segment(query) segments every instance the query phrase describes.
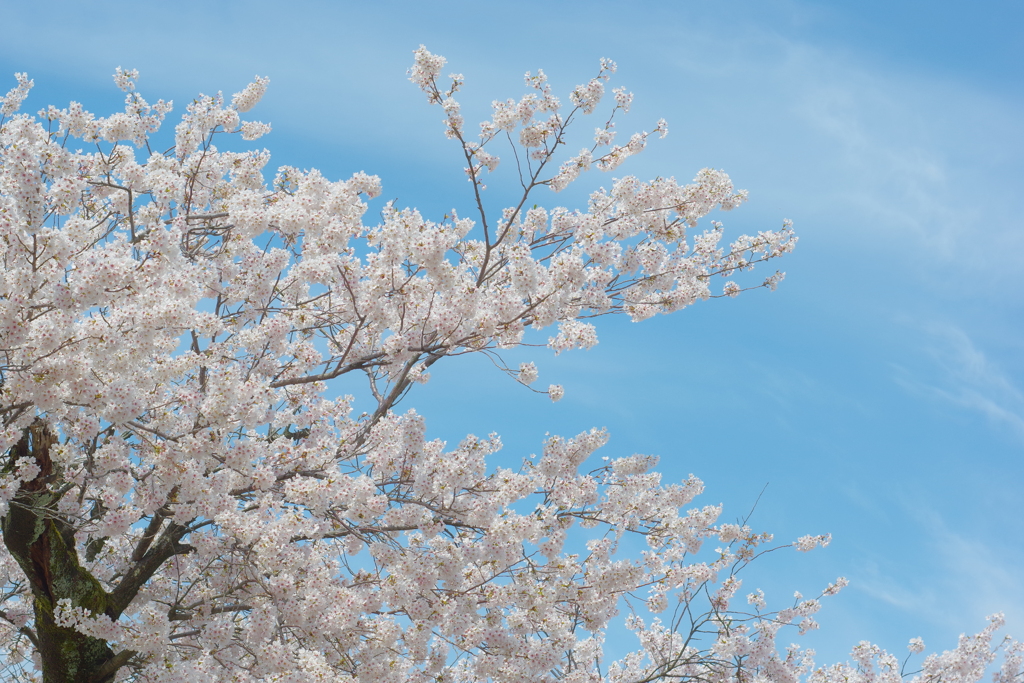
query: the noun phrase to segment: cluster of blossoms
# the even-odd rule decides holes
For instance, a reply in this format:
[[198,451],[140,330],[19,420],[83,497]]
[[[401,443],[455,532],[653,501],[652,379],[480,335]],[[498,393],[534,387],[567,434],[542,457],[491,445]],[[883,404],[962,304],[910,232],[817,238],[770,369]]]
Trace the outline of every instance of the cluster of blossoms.
[[[889,656],[867,649],[857,668],[813,669],[808,652],[777,649],[775,635],[788,623],[809,631],[818,600],[769,613],[762,594],[752,594],[753,614],[731,606],[742,582],[735,576],[772,538],[741,525],[718,523],[718,506],[687,508],[703,488],[698,478],[666,485],[646,455],[591,462],[607,437],[601,430],[547,440],[541,457],[514,470],[492,467],[501,439],[469,436],[455,447],[427,438],[423,418],[396,405],[444,356],[499,352],[525,344],[530,330],[554,329],[548,345],[557,352],[597,344],[592,317],[621,312],[638,321],[743,289],[732,282],[716,295],[710,278],[739,274],[794,248],[791,226],[722,244],[723,226],[691,232],[713,208],[731,209],[745,200],[723,172],[705,169],[690,184],[623,177],[592,193],[586,210],[546,209],[527,201],[541,189],[561,190],[592,167],[609,171],[646,146],[647,132],[615,146],[612,118],[596,130],[594,145],[560,164],[555,156],[573,120],[597,110],[615,65],[603,60],[598,76],[573,91],[566,112],[540,72],[527,76],[528,96],[494,104],[494,115],[470,141],[455,97],[463,77],[438,85],[445,60],[420,48],[409,76],[445,114],[445,133],[460,144],[475,202],[471,219],[453,211],[439,223],[389,202],[377,224],[364,224],[368,201],[382,193],[379,179],[359,172],[343,182],[286,166],[266,180],[267,151],[223,152],[214,144],[223,134],[258,139],[270,126],[241,118],[261,99],[269,81],[260,78],[232,98],[201,96],[188,105],[167,153],[150,150],[171,103],[148,104],[136,91],[136,72],[118,70],[114,79],[126,95],[125,111],[98,119],[77,104],[41,111],[41,119],[16,113],[32,85],[25,75],[0,103],[0,336],[0,506],[5,544],[0,549],[0,663],[11,681],[73,666],[98,681],[120,678],[151,683],[366,681],[644,681],[667,678],[873,681],[871,661],[890,672]],[[495,146],[518,139],[522,200],[495,215],[484,200],[482,174],[499,168]],[[968,652],[991,652],[989,631],[925,665],[927,680],[977,681]],[[617,662],[605,662],[604,631],[624,608],[641,647]],[[374,404],[366,413],[330,389],[332,379],[363,376]],[[632,558],[619,546],[630,534],[645,539],[648,550]],[[1013,644],[1002,683],[1019,679],[1020,649]],[[539,379],[534,363],[506,371],[525,386]],[[633,96],[616,88],[613,113],[628,110]],[[794,544],[803,551],[828,542],[827,537],[805,537]],[[564,389],[552,384],[546,394],[558,401]],[[775,287],[781,273],[756,286]],[[95,152],[73,151],[77,139]]]

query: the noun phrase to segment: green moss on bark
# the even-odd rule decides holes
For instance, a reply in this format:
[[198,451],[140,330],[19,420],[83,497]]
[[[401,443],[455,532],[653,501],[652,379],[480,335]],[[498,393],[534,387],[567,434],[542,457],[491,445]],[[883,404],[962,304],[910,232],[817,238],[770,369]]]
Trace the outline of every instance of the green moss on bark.
[[73,530],[56,512],[57,496],[49,490],[46,481],[53,469],[48,449],[57,439],[44,423],[38,422],[27,428],[21,441],[12,449],[9,464],[19,457],[34,459],[41,473],[31,481],[23,483],[2,524],[3,540],[28,579],[34,597],[35,631],[43,672],[43,683],[105,683],[113,678],[113,672],[103,677],[98,675],[104,665],[115,657],[105,641],[57,625],[52,616],[58,601],[68,599],[73,607],[82,607],[94,614],[107,614],[109,598],[101,583],[80,564],[74,544]]

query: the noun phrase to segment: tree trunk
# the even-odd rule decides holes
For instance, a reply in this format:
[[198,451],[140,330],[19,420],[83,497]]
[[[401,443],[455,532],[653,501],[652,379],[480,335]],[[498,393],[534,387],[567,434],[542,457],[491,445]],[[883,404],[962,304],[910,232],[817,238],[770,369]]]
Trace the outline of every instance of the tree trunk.
[[38,420],[26,429],[21,440],[11,449],[8,468],[22,458],[34,462],[41,470],[33,480],[22,483],[2,524],[3,541],[29,580],[34,600],[35,626],[35,644],[40,654],[44,683],[104,683],[110,680],[128,657],[114,655],[106,642],[57,625],[53,618],[54,608],[61,599],[69,599],[72,606],[86,608],[94,614],[108,613],[108,594],[99,582],[79,563],[72,528],[56,511],[59,496],[48,487],[54,473],[49,451],[58,438],[45,422]]

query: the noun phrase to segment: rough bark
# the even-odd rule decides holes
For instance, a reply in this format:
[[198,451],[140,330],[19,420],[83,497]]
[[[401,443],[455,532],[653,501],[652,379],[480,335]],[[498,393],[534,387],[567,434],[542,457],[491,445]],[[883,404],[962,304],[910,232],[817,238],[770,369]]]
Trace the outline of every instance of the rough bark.
[[55,473],[49,450],[58,438],[45,422],[38,420],[26,429],[20,442],[11,449],[8,467],[23,459],[35,462],[41,470],[34,479],[22,483],[2,524],[3,539],[8,549],[19,564],[30,584],[34,601],[35,636],[41,659],[44,683],[105,683],[112,680],[117,669],[110,665],[125,658],[116,656],[106,642],[57,625],[53,617],[54,608],[61,599],[70,599],[72,605],[86,608],[95,613],[109,613],[109,596],[97,579],[80,565],[75,546],[72,527],[56,512],[59,495],[50,489],[49,483]]

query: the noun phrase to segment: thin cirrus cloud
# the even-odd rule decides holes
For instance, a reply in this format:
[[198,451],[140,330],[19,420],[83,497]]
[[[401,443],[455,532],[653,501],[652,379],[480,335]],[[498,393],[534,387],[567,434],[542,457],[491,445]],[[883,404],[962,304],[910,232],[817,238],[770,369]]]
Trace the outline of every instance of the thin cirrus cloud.
[[979,349],[966,331],[952,324],[934,323],[925,327],[926,340],[925,353],[937,371],[924,378],[902,367],[898,368],[894,379],[909,391],[965,408],[980,414],[997,424],[1012,431],[1024,443],[1024,394],[1014,377]]
[[931,566],[922,566],[916,576],[905,576],[893,571],[884,558],[876,558],[863,564],[858,570],[854,579],[856,590],[932,624],[940,624],[946,632],[967,628],[967,621],[976,621],[978,616],[1003,612],[1011,624],[1019,624],[1024,618],[1024,585],[1017,570],[1022,556],[1019,548],[1012,548],[1013,562],[1006,555],[1005,549],[979,538],[953,530],[946,522],[946,516],[924,501],[916,500],[905,508],[905,515],[916,522],[915,528],[924,530],[928,555],[935,563]]
[[[715,117],[700,117],[702,135],[694,140],[684,125],[679,135],[688,139],[673,150],[714,159],[735,174],[740,171],[755,200],[768,194],[787,207],[798,207],[815,238],[856,250],[885,250],[918,276],[937,284],[928,270],[933,267],[968,269],[979,279],[967,286],[987,287],[1019,281],[1019,270],[1009,270],[1024,240],[1020,217],[1009,200],[1020,186],[1021,102],[1003,93],[940,72],[904,69],[878,61],[866,44],[858,50],[838,50],[767,28],[746,25],[734,35],[708,34],[702,27],[677,29],[677,50],[663,52],[673,72],[669,82],[685,84],[686,112],[695,106],[714,110]],[[656,150],[642,163],[655,164]],[[863,252],[850,251],[852,259],[863,258]]]

